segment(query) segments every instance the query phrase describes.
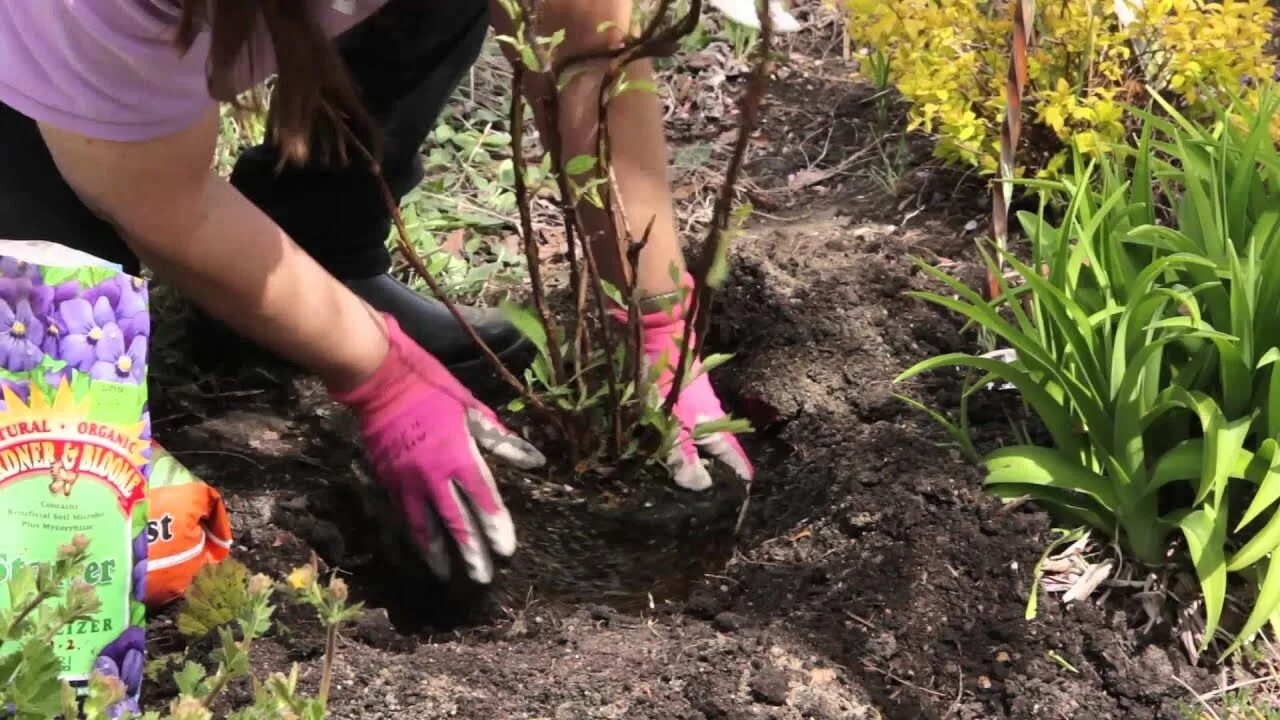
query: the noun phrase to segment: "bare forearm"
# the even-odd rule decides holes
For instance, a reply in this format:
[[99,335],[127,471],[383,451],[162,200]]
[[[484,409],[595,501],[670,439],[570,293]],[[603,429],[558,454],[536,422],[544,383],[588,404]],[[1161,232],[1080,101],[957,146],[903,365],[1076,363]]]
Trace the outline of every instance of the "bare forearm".
[[127,241],[144,262],[210,313],[243,335],[305,367],[338,386],[353,385],[377,367],[385,348],[378,316],[300,249],[278,226],[219,177],[211,176],[199,221],[185,232],[163,237],[156,230],[127,233]]
[[[673,290],[671,267],[683,269],[684,265],[673,216],[660,102],[653,92],[633,89],[610,100],[607,111],[613,174],[617,184],[618,204],[625,214],[612,225],[606,212],[583,200],[576,207],[590,238],[603,274],[614,284],[622,279],[625,266],[624,250],[612,229],[615,224],[620,234],[629,226],[637,241],[649,227],[649,240],[639,259],[637,285],[644,296]],[[631,0],[545,0],[541,5],[539,35],[548,36],[562,28],[566,38],[558,51],[560,57],[571,57],[594,50],[618,46],[622,33],[615,29],[600,31],[602,24],[611,22],[616,29],[630,25]],[[564,160],[580,155],[595,155],[597,150],[600,88],[607,72],[607,62],[591,62],[561,91],[557,121]],[[552,120],[545,115],[546,104],[538,100],[552,92],[546,77],[530,75],[527,86],[540,132],[549,138]],[[652,63],[644,59],[625,68],[628,79],[653,81]],[[506,19],[494,2],[494,24],[503,30]]]
[[118,228],[133,250],[153,269],[187,293],[208,312],[250,338],[320,375],[333,386],[351,386],[375,370],[388,347],[381,322],[368,307],[292,242],[276,224],[208,168],[219,122],[215,108],[191,127],[171,136],[141,143],[117,143],[93,139],[42,125],[42,132],[64,178],[91,209]]

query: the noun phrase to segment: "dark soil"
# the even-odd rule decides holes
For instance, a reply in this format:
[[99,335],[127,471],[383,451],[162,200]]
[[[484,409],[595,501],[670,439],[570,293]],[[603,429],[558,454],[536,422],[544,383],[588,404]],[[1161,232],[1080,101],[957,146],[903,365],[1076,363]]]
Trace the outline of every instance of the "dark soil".
[[[490,597],[434,583],[397,541],[359,459],[350,423],[311,382],[270,371],[158,388],[156,436],[226,495],[235,518],[239,556],[257,571],[283,573],[316,551],[329,566],[340,567],[371,612],[343,635],[334,690],[334,718],[1178,718],[1184,692],[1175,675],[1200,688],[1206,684],[1168,637],[1142,637],[1130,628],[1124,605],[1063,607],[1055,598],[1042,598],[1037,620],[1023,618],[1033,567],[1047,539],[1048,518],[1028,506],[1006,512],[982,493],[980,472],[947,446],[945,433],[892,395],[901,390],[946,409],[957,402],[956,378],[941,375],[907,388],[894,388],[893,377],[921,357],[973,347],[954,318],[903,295],[925,283],[909,260],[914,255],[975,279],[972,220],[984,221],[982,193],[961,179],[931,170],[911,148],[910,171],[886,189],[861,164],[799,189],[794,178],[823,147],[828,169],[866,146],[877,130],[867,90],[846,80],[846,70],[806,59],[798,50],[774,97],[751,169],[752,192],[771,203],[767,213],[736,246],[732,280],[719,301],[710,345],[738,355],[713,378],[725,399],[760,428],[749,444],[758,468],[742,533],[733,535],[745,489],[729,481],[697,496],[658,483],[624,484],[605,478],[572,479],[562,466],[540,473],[499,473],[523,543]],[[300,614],[286,611],[255,659],[259,674],[301,663],[304,683],[318,682],[322,634]],[[1008,435],[1007,403],[981,397],[973,407],[976,439],[989,448]],[[177,639],[161,617],[152,635],[157,651],[174,648]]]

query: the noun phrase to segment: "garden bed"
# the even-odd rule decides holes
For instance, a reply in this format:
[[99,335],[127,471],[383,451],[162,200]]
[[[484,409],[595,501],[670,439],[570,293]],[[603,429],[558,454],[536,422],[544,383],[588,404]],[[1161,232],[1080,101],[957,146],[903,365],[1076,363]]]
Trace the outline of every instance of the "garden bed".
[[[731,406],[762,429],[748,444],[759,467],[743,527],[734,535],[745,489],[727,480],[701,496],[604,477],[573,479],[563,466],[540,473],[498,473],[520,533],[521,549],[486,598],[440,588],[389,539],[369,493],[350,425],[312,382],[275,369],[161,387],[154,409],[157,437],[226,495],[237,528],[238,556],[257,571],[283,572],[315,553],[349,574],[353,591],[374,609],[344,634],[334,678],[334,718],[1178,718],[1190,695],[1174,676],[1203,691],[1215,683],[1187,663],[1166,625],[1143,637],[1131,630],[1124,597],[1069,608],[1043,597],[1037,620],[1023,620],[1032,569],[1047,540],[1048,519],[1029,505],[1006,511],[982,493],[979,472],[945,444],[947,437],[927,418],[893,397],[892,377],[922,357],[969,347],[956,319],[903,295],[926,282],[909,261],[913,255],[978,278],[973,234],[986,226],[983,193],[968,182],[918,165],[917,147],[888,138],[868,91],[852,81],[827,40],[812,35],[792,48],[789,68],[770,101],[747,190],[762,213],[735,247],[732,280],[720,297],[710,346],[738,354],[714,379]],[[301,662],[304,683],[316,683],[324,634],[297,615],[284,611],[276,634],[260,643],[255,662],[263,673]],[[1008,403],[992,396],[975,404],[975,440],[990,448],[1009,436]],[[954,377],[938,376],[905,389],[920,400],[953,407],[958,393]],[[179,640],[162,616],[150,637],[157,653],[175,649]],[[469,599],[477,609],[463,619],[448,611]],[[687,137],[714,137],[716,128],[687,128]],[[889,167],[884,148],[906,153]],[[696,193],[685,199],[685,215],[696,212]]]

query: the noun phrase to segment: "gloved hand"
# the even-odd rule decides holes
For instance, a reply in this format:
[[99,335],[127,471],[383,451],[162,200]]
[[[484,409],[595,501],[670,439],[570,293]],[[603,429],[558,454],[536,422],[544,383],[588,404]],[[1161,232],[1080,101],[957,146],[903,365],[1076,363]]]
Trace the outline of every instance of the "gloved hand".
[[[678,435],[667,459],[667,465],[677,485],[692,490],[706,490],[712,483],[710,475],[700,460],[698,446],[724,463],[743,479],[751,479],[755,470],[742,446],[731,433],[717,432],[695,440],[692,432],[698,424],[723,419],[726,415],[699,361],[695,359],[684,378],[683,387],[673,408],[673,415],[679,423]],[[673,385],[676,366],[681,356],[680,345],[683,340],[687,302],[678,292],[664,303],[659,298],[642,303],[640,319],[644,352],[650,368],[655,366],[661,368],[651,395],[653,402],[660,404],[665,401]],[[693,286],[692,278],[686,273],[683,278],[683,295],[688,297]],[[625,323],[628,315],[622,310],[614,310],[615,319]],[[696,337],[691,334],[691,345],[696,344]],[[669,307],[654,307],[665,304]]]
[[446,542],[449,538],[458,547],[470,579],[485,585],[492,580],[494,567],[490,551],[509,558],[517,547],[513,522],[499,494],[490,470],[479,452],[480,447],[522,470],[541,466],[546,460],[536,449],[504,427],[492,411],[472,396],[442,364],[407,336],[392,317],[383,314],[390,342],[388,354],[378,369],[357,388],[344,392],[331,391],[331,397],[352,409],[358,417],[366,450],[377,474],[401,509],[415,542],[425,554],[429,567],[439,577],[448,578],[450,564]]

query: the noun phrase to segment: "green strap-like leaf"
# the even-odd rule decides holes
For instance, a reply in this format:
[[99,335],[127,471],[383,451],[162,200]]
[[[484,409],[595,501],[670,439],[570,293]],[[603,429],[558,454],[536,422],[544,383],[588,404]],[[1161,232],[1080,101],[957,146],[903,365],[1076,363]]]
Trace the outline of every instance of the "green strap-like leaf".
[[[1205,462],[1204,442],[1202,438],[1193,438],[1184,441],[1167,451],[1157,461],[1146,490],[1148,494],[1156,492],[1165,485],[1177,481],[1198,481],[1203,473]],[[1250,464],[1253,460],[1253,453],[1242,449],[1235,459],[1228,474],[1232,478],[1245,478]]]
[[1185,515],[1178,524],[1184,533],[1205,600],[1205,629],[1201,647],[1202,652],[1212,640],[1218,627],[1226,594],[1228,567],[1225,558],[1225,546],[1227,527],[1226,499],[1221,506],[1206,506]]
[[1202,476],[1195,503],[1203,503],[1212,493],[1219,497],[1224,494],[1233,467],[1240,458],[1244,443],[1253,422],[1253,416],[1229,421],[1219,411],[1206,429],[1206,447],[1205,472]]
[[1095,339],[1086,332],[1092,329],[1088,315],[1077,303],[1058,288],[1043,280],[1037,272],[1019,261],[1011,254],[1007,254],[1006,259],[1012,267],[1022,275],[1027,286],[1033,290],[1040,306],[1049,316],[1041,319],[1042,323],[1052,322],[1079,359],[1089,386],[1096,397],[1107,397],[1108,390],[1102,364],[1095,354]]
[[1187,392],[1184,388],[1173,387],[1169,389],[1171,397],[1179,399],[1195,411],[1204,434],[1203,463],[1195,501],[1196,505],[1203,504],[1210,494],[1221,495],[1225,490],[1228,480],[1240,465],[1241,460],[1245,457],[1243,445],[1254,420],[1254,416],[1228,421],[1214,399],[1201,392]]
[[1262,512],[1280,499],[1280,466],[1276,465],[1277,441],[1269,437],[1261,443],[1246,471],[1246,478],[1258,484],[1253,499],[1236,527],[1237,533],[1246,526]]
[[992,495],[1007,500],[1012,500],[1027,497],[1043,504],[1045,509],[1071,523],[1087,525],[1111,536],[1117,534],[1117,525],[1115,517],[1095,501],[1085,495],[1071,491],[1042,485],[1009,483],[988,486],[988,490]]
[[1220,662],[1235,653],[1241,646],[1259,632],[1280,609],[1280,552],[1273,552],[1267,567],[1264,572],[1263,579],[1252,609],[1244,625],[1231,644],[1220,657]]
[[1268,378],[1268,384],[1264,419],[1267,437],[1274,438],[1280,437],[1280,365],[1272,365]]
[[1232,556],[1228,565],[1228,571],[1237,572],[1251,565],[1267,555],[1275,551],[1280,544],[1280,512],[1274,512],[1264,527],[1239,550]]
[[921,361],[899,375],[894,382],[900,382],[930,371],[947,367],[971,367],[1002,379],[1018,389],[1027,403],[1045,425],[1058,448],[1069,457],[1078,457],[1083,451],[1083,444],[1073,424],[1071,413],[1038,382],[1025,371],[1012,365],[993,358],[985,358],[962,353],[951,353]]
[[1113,513],[1120,503],[1116,492],[1107,479],[1073,461],[1056,450],[1037,446],[1021,445],[998,450],[988,455],[986,463],[988,471],[986,481],[988,485],[1011,483],[1048,486],[1087,494]]

